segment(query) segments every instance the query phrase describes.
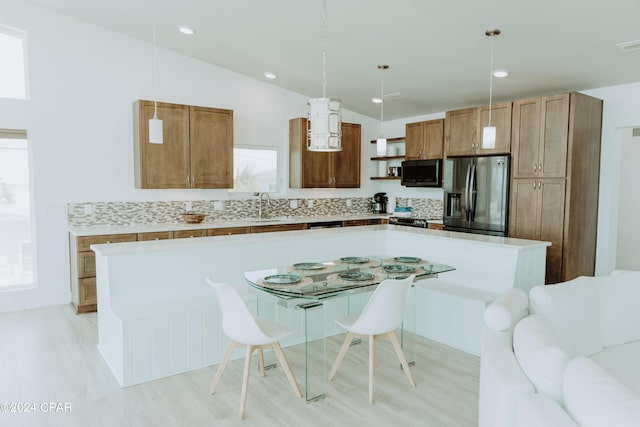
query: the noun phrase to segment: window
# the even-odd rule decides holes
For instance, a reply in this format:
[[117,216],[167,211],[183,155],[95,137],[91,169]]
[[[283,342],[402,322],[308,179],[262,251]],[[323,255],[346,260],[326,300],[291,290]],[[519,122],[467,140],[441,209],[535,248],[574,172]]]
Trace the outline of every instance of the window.
[[233,192],[276,192],[278,189],[278,150],[271,148],[234,148],[234,185]]
[[0,58],[2,58],[2,65],[0,68],[0,97],[7,98],[22,99],[26,99],[26,92],[25,41],[25,36],[24,32],[0,25]]
[[31,237],[30,201],[29,165],[26,135],[25,131],[10,131],[0,129],[0,289],[7,286],[31,284],[33,280]]

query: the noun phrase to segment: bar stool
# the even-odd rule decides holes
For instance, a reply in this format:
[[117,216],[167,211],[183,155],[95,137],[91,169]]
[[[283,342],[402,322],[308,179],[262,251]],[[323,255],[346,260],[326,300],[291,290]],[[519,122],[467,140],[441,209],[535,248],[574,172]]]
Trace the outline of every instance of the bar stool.
[[369,340],[369,403],[373,404],[373,375],[375,363],[375,339],[383,338],[390,341],[402,365],[405,375],[411,386],[416,386],[407,361],[395,332],[402,324],[403,314],[408,297],[410,288],[416,275],[412,275],[404,279],[387,279],[381,282],[377,287],[359,316],[354,316],[333,320],[348,331],[329,375],[329,380],[333,379],[353,339],[359,336],[366,336]]
[[244,418],[251,358],[254,351],[258,349],[259,372],[261,377],[265,377],[264,366],[263,349],[272,349],[281,365],[296,395],[302,397],[301,391],[279,343],[281,339],[294,332],[278,324],[265,319],[257,319],[251,313],[235,288],[228,284],[215,282],[208,277],[206,281],[214,288],[222,314],[223,332],[231,340],[217,370],[210,388],[210,393],[213,394],[225,368],[235,348],[242,346],[246,347],[246,353],[239,415],[240,419]]

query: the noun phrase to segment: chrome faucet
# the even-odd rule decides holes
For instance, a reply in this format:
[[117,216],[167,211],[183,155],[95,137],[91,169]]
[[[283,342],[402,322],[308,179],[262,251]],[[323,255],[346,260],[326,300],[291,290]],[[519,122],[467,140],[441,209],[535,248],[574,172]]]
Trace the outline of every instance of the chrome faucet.
[[271,207],[271,203],[269,194],[265,192],[262,192],[258,193],[254,193],[255,196],[258,196],[259,209],[258,216],[259,219],[262,219],[262,202],[263,196],[265,196],[266,194],[267,200],[267,204],[270,208]]

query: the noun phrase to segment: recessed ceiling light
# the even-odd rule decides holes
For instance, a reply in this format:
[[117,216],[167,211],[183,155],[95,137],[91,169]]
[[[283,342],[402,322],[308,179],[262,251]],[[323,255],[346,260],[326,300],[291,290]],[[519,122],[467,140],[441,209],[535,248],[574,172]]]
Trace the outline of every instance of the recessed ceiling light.
[[265,78],[272,80],[277,79],[277,75],[271,72],[265,72],[264,75]]
[[505,70],[495,70],[493,74],[495,77],[499,78],[503,78],[508,76],[509,75],[509,71]]
[[382,103],[382,99],[379,97],[373,97],[372,96],[371,101],[374,103],[378,104]]
[[183,26],[179,26],[178,29],[181,33],[188,35],[193,35],[195,32],[195,30],[189,27],[185,26],[181,25]]

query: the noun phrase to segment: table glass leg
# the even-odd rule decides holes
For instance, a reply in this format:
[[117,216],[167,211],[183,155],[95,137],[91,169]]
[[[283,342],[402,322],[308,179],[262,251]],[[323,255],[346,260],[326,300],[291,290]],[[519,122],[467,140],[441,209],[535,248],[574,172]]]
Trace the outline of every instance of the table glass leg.
[[314,401],[323,398],[326,390],[327,377],[325,343],[325,331],[326,311],[324,305],[318,301],[297,306],[304,311],[305,355],[305,398],[307,402]]
[[416,345],[415,335],[416,333],[416,289],[415,285],[410,288],[410,293],[408,303],[406,304],[401,331],[401,344],[406,358],[410,366],[415,365]]

